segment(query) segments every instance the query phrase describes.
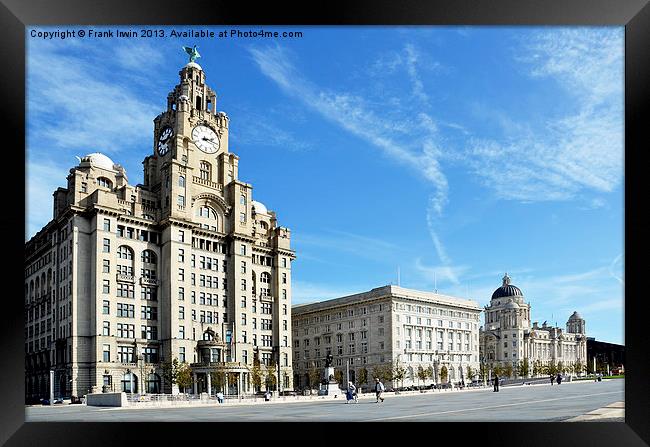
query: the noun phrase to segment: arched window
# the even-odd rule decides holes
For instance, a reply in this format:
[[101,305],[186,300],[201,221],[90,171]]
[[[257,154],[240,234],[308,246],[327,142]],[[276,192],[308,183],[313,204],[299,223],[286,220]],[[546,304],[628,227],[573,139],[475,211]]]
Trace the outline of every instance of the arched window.
[[212,219],[217,219],[216,211],[212,208],[204,205],[199,208],[197,212],[198,212],[198,217],[200,217]]
[[35,287],[35,294],[37,298],[40,296],[40,281],[39,277],[36,278]]
[[260,282],[263,283],[267,284],[271,282],[271,275],[267,272],[262,272],[260,276]]
[[158,394],[160,393],[161,385],[161,381],[160,376],[154,373],[152,373],[147,376],[146,388],[146,392],[149,393],[154,394]]
[[118,247],[117,253],[118,255],[118,259],[133,260],[133,250],[127,246],[121,245],[123,246]]
[[132,393],[136,393],[138,389],[138,379],[136,375],[128,371],[123,377],[121,383],[123,392]]
[[200,164],[200,177],[201,179],[210,181],[211,179],[211,164],[205,161],[201,161]]
[[181,187],[185,187],[185,177],[183,176],[179,176],[179,186]]
[[241,196],[240,194],[240,204],[245,206],[246,204],[246,196],[242,194]]
[[107,188],[112,189],[112,181],[107,178],[103,177],[99,177],[98,179],[97,177],[97,182],[98,186],[106,187]]
[[156,253],[150,250],[144,250],[141,255],[141,259],[143,263],[156,264],[157,262],[157,258]]
[[213,332],[209,331],[205,331],[203,334],[203,340],[208,341],[209,341],[213,340],[214,336]]

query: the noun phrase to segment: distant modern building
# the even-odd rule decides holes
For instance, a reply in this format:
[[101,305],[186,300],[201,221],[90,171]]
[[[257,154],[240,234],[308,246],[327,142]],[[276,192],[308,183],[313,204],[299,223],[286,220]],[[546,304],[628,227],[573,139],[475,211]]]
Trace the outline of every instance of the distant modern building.
[[[216,387],[211,385],[211,373],[221,374],[230,383],[230,393],[251,392],[251,370],[256,358],[263,364],[279,363],[282,389],[292,389],[291,328],[291,261],[296,257],[290,246],[290,230],[280,226],[275,213],[253,199],[253,186],[238,179],[239,157],[229,151],[229,118],[215,107],[217,95],[206,83],[204,70],[192,61],[180,69],[180,81],[166,98],[166,109],[154,119],[152,153],[144,158],[144,184],[129,185],[124,168],[100,152],[81,157],[67,177],[67,186],[54,192],[53,219],[25,244],[25,316],[26,398],[48,397],[50,370],[55,371],[54,396],[79,396],[95,390],[160,393],[172,391],[162,379],[162,362],[177,359],[192,366],[193,384],[188,391],[216,393]],[[107,125],[122,118],[106,116]]]
[[480,329],[480,344],[481,360],[489,367],[498,365],[505,366],[509,364],[515,369],[519,362],[527,359],[529,366],[529,374],[532,374],[534,362],[543,365],[562,362],[566,366],[579,362],[585,366],[587,362],[587,343],[585,321],[576,311],[571,315],[566,324],[566,330],[548,325],[545,320],[541,326],[536,322],[531,324],[531,305],[525,302],[523,292],[511,283],[510,277],[506,274],[503,278],[503,284],[493,292],[489,306],[485,306],[485,324]]
[[[360,370],[364,368],[367,372],[367,383],[371,382],[373,368],[391,366],[398,362],[406,369],[405,379],[400,383],[387,383],[386,386],[397,386],[422,385],[441,381],[440,372],[444,366],[448,371],[448,381],[457,382],[467,379],[467,367],[477,370],[479,364],[478,329],[481,309],[477,302],[436,293],[414,290],[391,285],[357,294],[310,304],[294,305],[292,311],[294,385],[299,388],[307,388],[309,381],[309,371],[314,368],[322,371],[325,356],[333,354],[335,368],[342,372],[344,377],[349,363],[350,379],[359,384]],[[434,369],[434,377],[423,382],[417,379],[418,366]]]
[[600,341],[596,341],[594,337],[587,337],[587,348],[588,366],[592,371],[594,358],[596,359],[596,370],[600,372],[607,372],[608,368],[610,372],[615,368],[620,370],[625,364],[625,346],[617,344]]

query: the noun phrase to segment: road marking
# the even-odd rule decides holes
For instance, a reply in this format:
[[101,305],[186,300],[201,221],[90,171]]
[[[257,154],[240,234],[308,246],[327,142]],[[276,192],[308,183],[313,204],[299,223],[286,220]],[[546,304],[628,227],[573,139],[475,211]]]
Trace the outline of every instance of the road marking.
[[[368,420],[368,422],[383,421],[394,419],[401,419],[425,416],[429,416],[462,412],[500,408],[512,406],[529,405],[532,403],[537,403],[570,399],[575,399],[576,396],[566,396],[566,397],[547,399],[532,401],[491,406],[485,406],[474,408],[463,409],[429,413],[425,413],[381,418]],[[611,394],[621,394],[617,391],[615,392],[608,392],[583,395],[580,397],[587,397]]]

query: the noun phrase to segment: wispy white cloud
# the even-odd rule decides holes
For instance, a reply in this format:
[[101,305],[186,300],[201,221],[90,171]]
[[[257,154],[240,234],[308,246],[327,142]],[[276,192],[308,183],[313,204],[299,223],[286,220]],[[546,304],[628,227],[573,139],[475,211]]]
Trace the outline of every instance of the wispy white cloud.
[[[366,141],[393,160],[414,170],[424,177],[435,189],[428,203],[427,219],[436,249],[445,263],[450,261],[435,230],[435,221],[442,213],[448,194],[448,183],[438,160],[441,153],[438,143],[437,126],[434,120],[424,112],[418,113],[418,119],[415,124],[399,111],[393,112],[382,110],[382,116],[362,97],[346,92],[335,92],[321,88],[304,77],[292,63],[288,51],[279,46],[262,48],[253,48],[249,50],[253,59],[263,73],[272,80],[288,95],[296,98],[328,120],[332,121],[352,134]],[[398,57],[381,62],[393,68],[405,62],[412,82],[415,94],[425,100],[423,87],[419,79],[416,68],[418,57],[414,47],[406,46],[406,58]],[[411,137],[395,139],[395,132]]]
[[427,282],[436,287],[446,282],[450,282],[456,285],[460,284],[459,277],[463,275],[470,268],[467,266],[457,266],[449,265],[449,263],[444,261],[442,265],[434,266],[425,265],[420,258],[416,258],[414,267],[419,274],[423,275]]
[[334,230],[324,230],[317,234],[309,233],[302,233],[294,232],[292,235],[292,241],[296,247],[316,247],[322,250],[329,251],[340,252],[366,259],[379,260],[389,260],[403,251],[402,247],[380,239]]
[[576,112],[562,117],[541,119],[537,127],[503,115],[501,122],[505,138],[501,140],[472,138],[467,143],[467,163],[489,189],[493,189],[499,198],[529,201],[567,200],[575,198],[582,192],[608,193],[621,183],[623,175],[623,34],[621,29],[572,29],[568,30],[549,30],[536,33],[523,48],[519,61],[529,66],[529,74],[534,78],[549,78],[554,80],[575,103]]

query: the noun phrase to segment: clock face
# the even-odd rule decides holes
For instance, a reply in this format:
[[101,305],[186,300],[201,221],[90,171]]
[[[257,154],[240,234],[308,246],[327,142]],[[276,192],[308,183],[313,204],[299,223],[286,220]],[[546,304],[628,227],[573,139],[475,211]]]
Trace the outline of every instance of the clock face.
[[169,151],[170,147],[171,139],[173,135],[173,131],[171,127],[167,126],[162,129],[162,130],[158,139],[157,148],[159,155],[163,156]]
[[209,127],[202,125],[197,125],[192,131],[192,137],[193,141],[198,148],[202,151],[210,154],[215,153],[219,150],[220,144],[219,138],[215,131]]

